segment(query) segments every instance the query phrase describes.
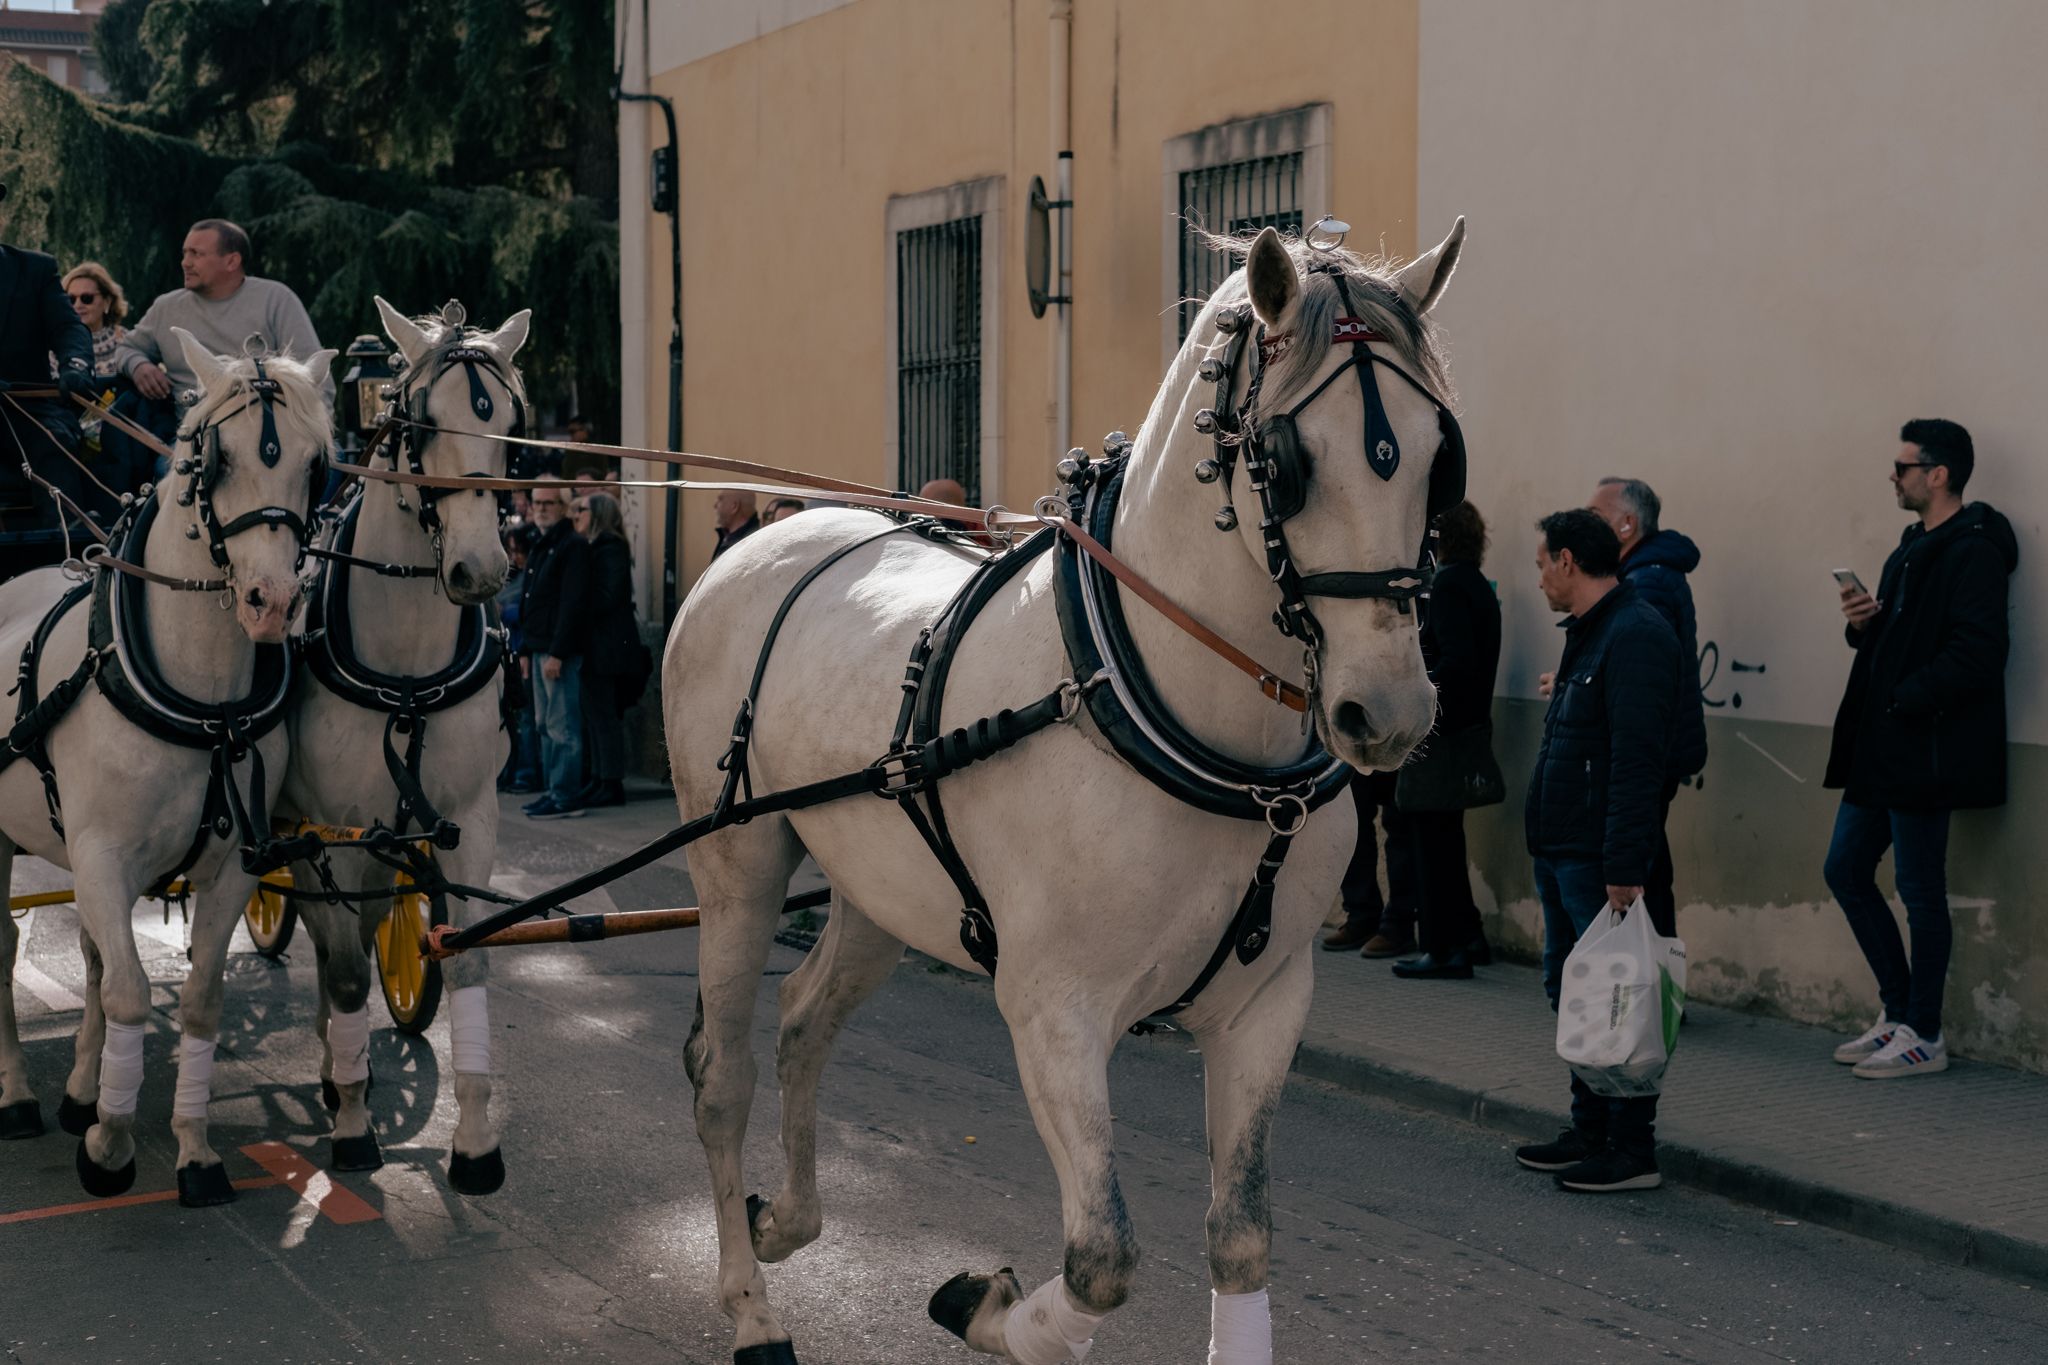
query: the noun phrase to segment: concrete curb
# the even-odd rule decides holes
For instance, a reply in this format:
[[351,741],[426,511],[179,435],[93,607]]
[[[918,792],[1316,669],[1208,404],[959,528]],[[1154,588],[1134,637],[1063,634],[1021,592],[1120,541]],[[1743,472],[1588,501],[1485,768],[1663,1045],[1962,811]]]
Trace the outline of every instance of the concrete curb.
[[[1894,1246],[1932,1259],[1974,1268],[2032,1285],[2048,1284],[2048,1246],[1923,1210],[1854,1193],[1730,1158],[1660,1135],[1657,1163],[1667,1178],[1704,1191]],[[1305,1042],[1297,1050],[1293,1071],[1305,1077],[1475,1124],[1486,1129],[1534,1139],[1545,1138],[1569,1122],[1567,1112],[1505,1099],[1365,1056]]]

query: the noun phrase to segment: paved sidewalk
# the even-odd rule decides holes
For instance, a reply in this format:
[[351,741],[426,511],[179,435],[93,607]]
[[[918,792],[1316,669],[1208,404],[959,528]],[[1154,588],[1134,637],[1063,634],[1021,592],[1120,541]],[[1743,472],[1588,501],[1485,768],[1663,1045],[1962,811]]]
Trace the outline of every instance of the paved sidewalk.
[[[2048,1077],[1957,1059],[1945,1074],[1894,1081],[1860,1080],[1828,1055],[1844,1037],[1828,1030],[1692,1004],[1669,1073],[1659,1117],[1659,1163],[1666,1177],[1803,1219],[2036,1284],[2048,1284]],[[1303,1074],[1515,1134],[1548,1139],[1566,1122],[1569,1074],[1554,1052],[1554,1023],[1535,968],[1505,964],[1479,969],[1474,981],[1406,981],[1393,978],[1388,963],[1319,952],[1314,1000],[1295,1068]]]

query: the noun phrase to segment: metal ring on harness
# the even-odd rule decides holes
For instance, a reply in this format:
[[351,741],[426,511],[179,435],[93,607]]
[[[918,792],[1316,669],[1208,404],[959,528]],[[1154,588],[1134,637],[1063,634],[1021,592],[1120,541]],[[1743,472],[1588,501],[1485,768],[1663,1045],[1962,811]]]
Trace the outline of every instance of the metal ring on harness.
[[984,510],[982,519],[983,533],[991,540],[999,543],[1006,549],[1013,545],[1015,537],[1015,526],[996,527],[994,519],[998,513],[1009,513],[1009,509],[1000,504],[993,504]]
[[1056,529],[1067,513],[1067,504],[1065,499],[1054,493],[1039,497],[1033,504],[1033,514],[1043,526]]
[[[1305,799],[1297,793],[1283,792],[1275,795],[1269,800],[1262,794],[1255,793],[1255,798],[1264,810],[1266,822],[1273,833],[1278,836],[1291,837],[1299,833],[1309,816],[1309,808]],[[1279,812],[1291,805],[1295,812],[1292,823],[1287,826],[1280,823]]]

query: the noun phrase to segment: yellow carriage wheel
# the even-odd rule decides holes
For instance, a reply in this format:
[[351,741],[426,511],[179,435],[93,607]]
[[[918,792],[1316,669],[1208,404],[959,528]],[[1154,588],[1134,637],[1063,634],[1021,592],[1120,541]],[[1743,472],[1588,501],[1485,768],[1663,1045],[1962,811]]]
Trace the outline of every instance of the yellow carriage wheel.
[[245,919],[252,941],[260,954],[273,959],[281,958],[292,939],[298,919],[296,909],[290,899],[270,888],[290,888],[293,884],[289,868],[280,868],[264,875],[245,908]]
[[374,942],[382,990],[391,1017],[398,1030],[415,1035],[423,1034],[433,1022],[443,990],[442,964],[422,956],[418,943],[429,928],[447,923],[445,904],[440,898],[423,892],[405,890],[413,885],[413,878],[401,871],[395,879],[396,893],[391,911],[376,930]]

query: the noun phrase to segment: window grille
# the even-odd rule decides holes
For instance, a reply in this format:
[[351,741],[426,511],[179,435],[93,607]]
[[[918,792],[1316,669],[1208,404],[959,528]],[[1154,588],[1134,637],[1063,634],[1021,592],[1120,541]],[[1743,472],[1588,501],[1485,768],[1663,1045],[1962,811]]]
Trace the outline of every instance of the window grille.
[[981,334],[982,328],[981,215],[900,231],[897,237],[899,434],[898,441],[898,484],[912,493],[932,478],[954,478],[963,485],[969,505],[979,505],[981,453]]
[[1179,201],[1185,223],[1180,233],[1179,312],[1179,340],[1184,339],[1211,292],[1236,266],[1230,258],[1214,252],[1188,229],[1197,228],[1229,235],[1251,235],[1267,226],[1298,233],[1303,227],[1302,184],[1303,153],[1297,151],[1180,172]]

